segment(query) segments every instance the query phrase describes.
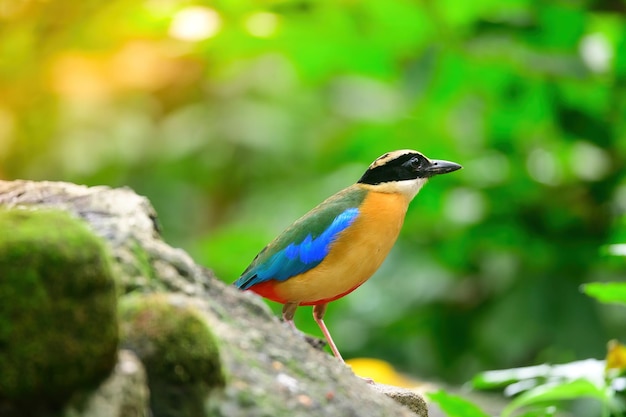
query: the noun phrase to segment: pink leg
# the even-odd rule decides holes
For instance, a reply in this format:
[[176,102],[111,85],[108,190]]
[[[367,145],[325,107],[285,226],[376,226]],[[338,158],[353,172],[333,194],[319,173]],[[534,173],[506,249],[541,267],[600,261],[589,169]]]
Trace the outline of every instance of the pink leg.
[[344,361],[335,344],[323,320],[324,315],[326,310],[327,304],[320,304],[313,307],[313,315],[314,319],[320,328],[330,347],[335,357],[344,363]]

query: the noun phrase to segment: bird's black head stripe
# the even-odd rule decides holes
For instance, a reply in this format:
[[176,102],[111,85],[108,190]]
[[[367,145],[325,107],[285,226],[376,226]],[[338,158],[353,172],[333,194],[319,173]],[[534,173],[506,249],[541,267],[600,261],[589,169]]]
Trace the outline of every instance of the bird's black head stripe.
[[[409,152],[401,155],[380,165],[368,169],[358,182],[360,183],[373,185],[385,182],[408,180],[418,178],[417,172],[405,164],[414,157],[423,158],[426,162],[426,158],[422,155],[418,153]],[[377,159],[379,160],[389,155],[387,154]]]

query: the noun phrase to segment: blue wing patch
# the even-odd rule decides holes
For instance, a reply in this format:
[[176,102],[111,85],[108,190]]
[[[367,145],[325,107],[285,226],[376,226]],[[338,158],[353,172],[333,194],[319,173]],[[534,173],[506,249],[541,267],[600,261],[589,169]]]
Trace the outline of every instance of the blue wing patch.
[[256,284],[270,280],[284,281],[292,277],[303,273],[319,265],[328,254],[331,246],[341,232],[350,226],[356,219],[359,213],[358,208],[349,208],[334,218],[332,222],[320,235],[314,238],[310,233],[299,243],[293,242],[259,265],[255,265],[248,270],[233,284],[243,290],[247,289]]

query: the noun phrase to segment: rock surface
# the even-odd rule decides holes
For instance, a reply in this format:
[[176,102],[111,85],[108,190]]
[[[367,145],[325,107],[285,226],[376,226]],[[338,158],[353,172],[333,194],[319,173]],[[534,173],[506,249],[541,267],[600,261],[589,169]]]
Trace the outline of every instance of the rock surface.
[[[92,188],[65,183],[19,181],[11,182],[0,181],[0,208],[59,209],[85,221],[93,232],[105,240],[113,257],[113,271],[119,282],[122,328],[131,325],[133,320],[152,319],[141,316],[137,304],[155,302],[183,323],[193,323],[193,332],[176,333],[171,326],[153,326],[154,335],[145,335],[141,346],[127,338],[124,344],[134,350],[147,368],[148,384],[152,389],[151,395],[171,393],[174,402],[192,398],[204,398],[203,404],[197,403],[183,414],[177,414],[175,408],[162,407],[154,398],[150,402],[153,416],[295,416],[426,416],[423,400],[400,389],[383,389],[385,395],[357,377],[346,367],[331,356],[308,345],[300,335],[278,321],[256,295],[242,292],[217,280],[210,271],[195,264],[184,251],[172,248],[161,240],[154,211],[147,200],[128,189]],[[177,336],[182,344],[155,356],[163,356],[161,373],[150,372],[149,358],[169,343],[176,343]],[[167,382],[182,389],[176,392],[155,390],[156,385]],[[198,340],[212,345],[205,349],[199,349]],[[207,372],[195,373],[194,364]],[[102,387],[91,395],[102,395]],[[87,404],[98,404],[97,400],[88,400]],[[93,326],[99,326],[99,320],[93,320]],[[395,402],[388,397],[398,398],[400,403]],[[188,334],[197,335],[186,340]],[[176,354],[166,359],[175,350]]]
[[142,364],[133,352],[126,350],[120,350],[117,363],[112,373],[99,387],[91,392],[84,399],[80,396],[70,401],[62,413],[63,417],[150,417],[149,396],[146,373]]
[[428,408],[427,404],[421,395],[412,390],[404,389],[388,385],[378,384],[374,384],[372,388],[388,396],[397,402],[407,407],[419,416],[428,416]]

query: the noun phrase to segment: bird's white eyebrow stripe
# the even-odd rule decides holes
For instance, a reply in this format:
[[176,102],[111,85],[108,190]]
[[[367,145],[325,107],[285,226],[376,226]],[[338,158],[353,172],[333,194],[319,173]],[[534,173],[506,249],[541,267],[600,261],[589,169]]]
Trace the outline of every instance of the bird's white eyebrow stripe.
[[376,159],[371,165],[370,167],[374,167],[379,166],[385,163],[389,158],[390,153],[385,153],[385,154]]
[[378,167],[384,165],[390,161],[396,159],[401,156],[406,154],[413,153],[417,153],[416,151],[406,150],[399,150],[401,151],[388,152],[376,159],[369,167],[369,169],[377,168]]

